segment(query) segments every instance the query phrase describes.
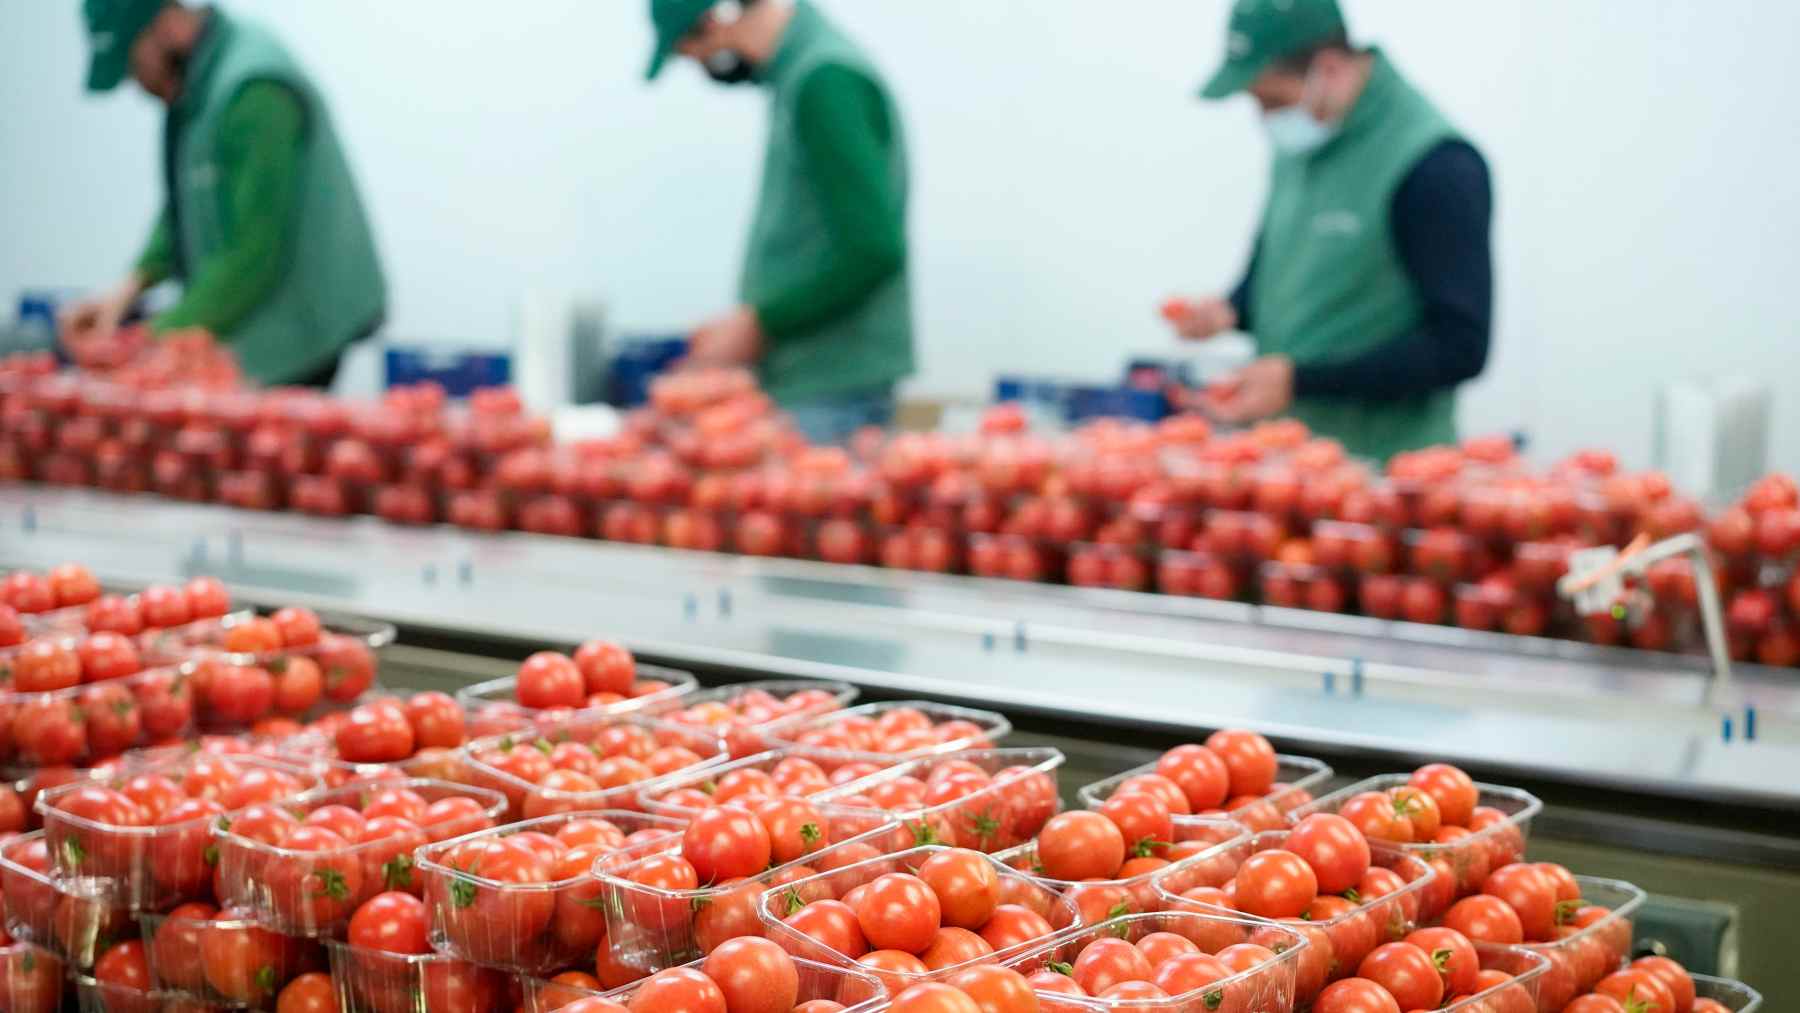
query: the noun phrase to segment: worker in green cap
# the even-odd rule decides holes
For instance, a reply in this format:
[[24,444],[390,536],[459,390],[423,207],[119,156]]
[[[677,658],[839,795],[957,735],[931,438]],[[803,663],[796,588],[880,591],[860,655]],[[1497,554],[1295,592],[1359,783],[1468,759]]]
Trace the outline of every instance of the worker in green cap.
[[161,166],[166,199],[149,241],[127,278],[109,292],[71,308],[61,322],[63,341],[73,349],[116,341],[119,324],[145,289],[172,278],[184,286],[180,300],[149,322],[154,334],[201,327],[232,346],[246,375],[262,383],[330,386],[346,346],[376,330],[385,314],[386,288],[371,230],[325,102],[303,69],[268,30],[215,7],[191,7],[169,0],[84,0],[83,11],[92,51],[87,89],[108,92],[129,75],[167,107]]
[[1238,424],[1290,414],[1357,454],[1379,460],[1409,449],[1455,441],[1456,387],[1483,371],[1489,350],[1493,282],[1490,231],[1492,197],[1487,165],[1480,154],[1379,49],[1353,46],[1336,0],[1237,0],[1231,12],[1226,59],[1201,93],[1212,100],[1247,91],[1258,104],[1274,154],[1268,196],[1248,269],[1229,296],[1171,300],[1164,311],[1184,338],[1203,339],[1235,328],[1253,336],[1259,357],[1192,399],[1219,420]]
[[899,112],[882,76],[864,52],[809,0],[649,0],[656,42],[647,76],[654,79],[675,53],[690,58],[721,84],[753,83],[767,89],[771,109],[761,187],[740,280],[740,305],[691,332],[689,358],[699,364],[754,365],[764,386],[808,437],[820,443],[841,442],[863,425],[886,425],[893,415],[895,386],[914,366],[906,229],[908,164]]

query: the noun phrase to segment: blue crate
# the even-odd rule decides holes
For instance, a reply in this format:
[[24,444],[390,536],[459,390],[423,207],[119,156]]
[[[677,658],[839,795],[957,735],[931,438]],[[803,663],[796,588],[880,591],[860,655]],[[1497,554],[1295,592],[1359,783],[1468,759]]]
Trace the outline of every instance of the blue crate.
[[1161,390],[1151,390],[1123,387],[1078,386],[1070,389],[1066,409],[1066,419],[1072,426],[1095,418],[1123,418],[1153,423],[1161,420],[1171,414],[1167,398]]
[[609,365],[606,401],[620,408],[638,407],[648,401],[650,382],[687,354],[687,339],[680,336],[630,338],[624,341]]
[[476,389],[508,385],[511,380],[511,357],[509,353],[479,352],[436,346],[390,346],[384,352],[386,386],[390,388],[427,381],[438,383],[450,397],[466,397]]

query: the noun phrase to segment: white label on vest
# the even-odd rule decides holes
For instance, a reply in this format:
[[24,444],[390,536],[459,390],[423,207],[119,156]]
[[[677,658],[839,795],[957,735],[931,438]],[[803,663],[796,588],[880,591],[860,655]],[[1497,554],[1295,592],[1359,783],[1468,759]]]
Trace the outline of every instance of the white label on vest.
[[1315,234],[1322,236],[1356,236],[1362,232],[1362,221],[1356,213],[1346,210],[1320,211],[1313,217],[1312,228]]

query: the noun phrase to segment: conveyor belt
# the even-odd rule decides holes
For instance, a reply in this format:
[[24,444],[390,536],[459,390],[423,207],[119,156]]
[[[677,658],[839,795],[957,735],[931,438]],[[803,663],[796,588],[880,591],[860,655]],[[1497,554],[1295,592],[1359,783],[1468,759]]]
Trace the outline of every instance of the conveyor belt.
[[[66,490],[16,486],[0,489],[0,564],[40,566],[80,558],[113,582],[144,583],[204,572],[220,576],[251,601],[292,602],[386,618],[408,630],[479,639],[565,644],[604,633],[656,658],[739,674],[772,673],[840,677],[894,695],[944,696],[1085,726],[1161,732],[1234,724],[1257,728],[1291,748],[1386,763],[1445,757],[1485,771],[1659,799],[1677,798],[1783,812],[1800,809],[1800,680],[1793,672],[1747,667],[1739,673],[1740,702],[1724,710],[1703,703],[1707,675],[1696,660],[1460,631],[1163,597],[714,555],[513,534],[486,537],[446,528],[400,529],[366,517],[337,521]],[[1745,741],[1746,708],[1754,708],[1755,740]]]

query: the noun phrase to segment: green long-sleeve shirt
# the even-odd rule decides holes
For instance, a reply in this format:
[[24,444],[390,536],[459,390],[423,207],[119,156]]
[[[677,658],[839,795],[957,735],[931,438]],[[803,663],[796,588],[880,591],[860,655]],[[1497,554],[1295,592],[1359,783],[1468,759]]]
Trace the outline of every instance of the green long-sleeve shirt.
[[754,306],[762,329],[773,339],[810,331],[858,305],[905,265],[904,196],[892,183],[888,167],[895,133],[877,87],[866,77],[846,67],[827,65],[807,76],[796,105],[796,128],[800,149],[819,191],[834,252],[826,270],[799,279]]
[[[276,82],[260,81],[245,86],[226,108],[221,124],[218,159],[227,201],[225,212],[235,224],[230,245],[194,265],[178,303],[151,321],[153,331],[201,326],[228,340],[234,325],[245,318],[273,288],[282,271],[297,194],[301,148],[305,119],[302,101],[292,90]],[[165,206],[135,267],[147,286],[168,279],[176,270],[169,209]]]

